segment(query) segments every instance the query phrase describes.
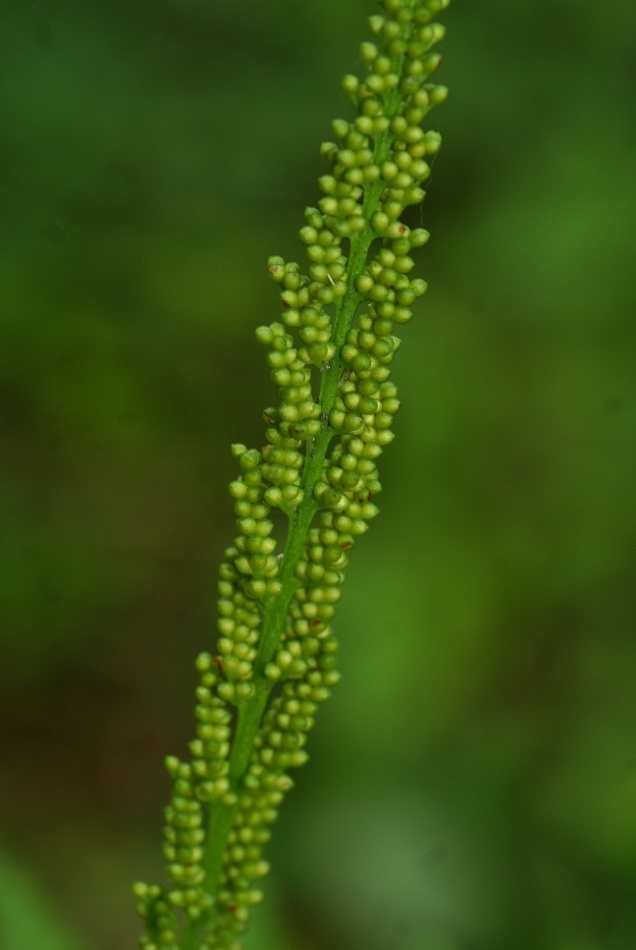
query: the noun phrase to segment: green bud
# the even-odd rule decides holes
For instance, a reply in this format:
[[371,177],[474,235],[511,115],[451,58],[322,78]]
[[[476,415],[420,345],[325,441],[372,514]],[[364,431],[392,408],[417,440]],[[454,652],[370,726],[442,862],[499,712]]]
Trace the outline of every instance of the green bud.
[[321,144],[320,151],[321,157],[331,164],[335,163],[337,161],[338,153],[338,146],[332,142],[324,142]]
[[359,352],[356,346],[351,344],[345,344],[342,348],[341,352],[341,356],[343,360],[346,364],[352,364]]
[[264,497],[268,504],[279,508],[283,500],[282,492],[280,488],[274,486],[269,488],[265,492]]
[[356,373],[365,372],[371,370],[371,358],[366,354],[358,353],[353,360],[353,367]]
[[338,154],[339,163],[346,168],[356,167],[357,161],[356,153],[351,149],[343,149]]
[[332,130],[336,138],[342,139],[346,137],[350,130],[350,124],[344,120],[336,119],[332,124]]
[[432,14],[436,14],[442,11],[448,7],[450,3],[450,0],[426,0],[426,5]]
[[308,225],[300,230],[299,234],[301,239],[304,243],[309,245],[313,244],[317,241],[318,237],[318,231],[314,228]]
[[[322,495],[320,501],[325,507],[333,509],[342,507],[346,504],[346,500],[340,492],[333,488],[328,488]],[[324,568],[320,565],[311,565],[308,574],[309,578],[313,580],[319,580],[324,572]]]
[[319,231],[323,226],[323,219],[318,209],[311,207],[306,207],[304,215],[305,219],[308,225]]
[[372,74],[367,78],[366,85],[368,89],[377,94],[382,94],[385,90],[385,83],[383,77],[376,74]]
[[258,341],[265,345],[269,345],[273,341],[274,335],[270,327],[265,326],[261,326],[256,329],[255,334]]
[[302,501],[303,495],[302,491],[296,485],[285,485],[282,490],[283,498],[286,503],[292,506],[298,505]]
[[365,135],[372,135],[374,132],[374,123],[372,118],[366,115],[362,115],[355,119],[354,125],[357,131]]
[[371,374],[372,379],[378,382],[383,382],[388,379],[390,375],[390,371],[387,367],[383,366],[377,366],[372,369]]
[[247,496],[248,488],[244,481],[240,480],[237,480],[230,483],[229,489],[231,496],[237,499],[243,499]]
[[319,202],[319,208],[327,215],[337,215],[339,210],[338,201],[332,197],[324,197]]
[[429,92],[430,101],[432,106],[440,104],[446,101],[449,91],[447,87],[442,85],[435,85]]
[[408,253],[411,247],[410,237],[402,237],[397,239],[392,242],[392,249],[394,253],[398,256],[400,256]]
[[442,139],[441,135],[437,132],[431,131],[425,132],[424,141],[427,154],[437,154],[437,153],[441,147]]
[[389,161],[385,161],[381,167],[381,174],[383,179],[390,182],[395,178],[398,173],[398,166],[393,162]]
[[285,275],[285,260],[281,257],[273,256],[268,259],[268,266],[271,278],[277,282],[282,281]]
[[384,207],[384,214],[390,221],[398,218],[403,210],[403,204],[398,200],[392,199],[385,202]]
[[363,332],[358,334],[358,345],[364,350],[370,350],[375,342],[375,334],[368,331]]
[[359,52],[360,56],[365,63],[370,64],[378,57],[378,49],[375,44],[368,42],[363,42],[360,47]]
[[338,184],[336,179],[330,175],[324,175],[319,178],[318,182],[323,192],[327,195],[334,195],[336,192]]
[[396,306],[393,316],[394,323],[403,324],[408,323],[412,318],[412,311],[406,306]]
[[329,422],[332,428],[340,431],[343,427],[346,414],[342,411],[337,409],[333,409],[329,416]]
[[324,248],[319,245],[315,244],[311,245],[307,248],[307,255],[308,259],[314,263],[320,263],[324,261],[326,255]]
[[366,274],[361,274],[356,281],[356,289],[362,296],[366,296],[371,290],[374,284],[373,278]]
[[390,219],[388,215],[382,212],[376,212],[372,217],[371,224],[374,231],[379,234],[383,233],[390,223]]
[[378,302],[384,301],[387,297],[389,293],[388,287],[381,283],[376,283],[371,289],[368,294],[369,299]]
[[360,84],[358,78],[354,75],[348,74],[343,77],[342,84],[343,90],[350,96],[355,96],[358,90]]
[[206,652],[198,654],[195,665],[197,670],[201,673],[209,672],[214,666],[212,655]]
[[427,282],[421,279],[415,279],[410,284],[410,288],[416,297],[422,296],[426,291],[428,287]]
[[362,428],[363,424],[362,417],[358,414],[349,412],[345,415],[342,426],[343,430],[348,433],[356,433]]
[[412,247],[419,247],[425,245],[428,241],[430,237],[430,233],[426,230],[422,228],[417,228],[410,232],[409,237],[409,241]]
[[396,271],[403,274],[408,273],[412,270],[415,265],[413,259],[406,255],[404,255],[397,258],[394,265]]
[[[244,682],[236,684],[235,689],[235,699],[240,702],[245,702],[251,699],[255,693],[255,688],[253,684]],[[221,782],[217,781],[216,786],[219,794],[223,794],[229,788],[229,784],[223,780],[225,784],[221,788]]]
[[247,596],[257,600],[262,599],[267,593],[267,587],[266,582],[262,579],[252,579],[244,584],[244,589]]
[[392,220],[385,230],[385,236],[393,241],[408,235],[409,230],[400,220]]
[[414,20],[416,24],[425,24],[429,22],[434,14],[425,6],[418,6],[414,12]]
[[405,205],[414,205],[421,204],[424,199],[426,194],[424,190],[418,187],[412,187],[405,192],[404,201]]
[[[387,20],[383,25],[382,34],[386,40],[393,40],[400,36],[401,31],[400,24],[394,20]],[[389,0],[385,4],[387,11],[395,13],[400,9],[401,3],[394,0]]]
[[354,215],[348,219],[348,227],[352,233],[358,233],[362,231],[366,226],[366,219],[361,215]]
[[225,682],[220,684],[217,688],[217,692],[220,698],[230,702],[234,700],[234,688],[233,684]]
[[323,343],[317,343],[309,346],[309,354],[312,361],[318,368],[322,368],[325,363],[334,355],[335,347],[333,344]]
[[403,56],[407,49],[407,43],[399,37],[390,42],[388,49],[390,56],[394,58]]

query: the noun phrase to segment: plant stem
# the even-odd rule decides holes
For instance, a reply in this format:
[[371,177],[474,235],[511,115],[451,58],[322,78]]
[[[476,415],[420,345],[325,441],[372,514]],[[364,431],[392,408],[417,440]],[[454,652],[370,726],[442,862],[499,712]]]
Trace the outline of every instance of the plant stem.
[[[289,519],[289,529],[279,577],[283,590],[267,603],[258,659],[255,665],[255,696],[240,706],[229,764],[230,791],[238,795],[258,731],[274,685],[264,674],[264,668],[273,658],[278,650],[291,600],[299,584],[296,578],[296,567],[302,556],[311,522],[319,506],[314,496],[314,490],[321,476],[327,451],[333,433],[326,418],[311,450],[307,452],[302,480],[303,500]],[[205,889],[214,894],[221,869],[226,845],[239,805],[211,805],[206,852],[204,857]],[[348,290],[337,315],[334,340],[339,349],[352,323],[360,298],[355,289],[355,280],[363,270],[373,233],[353,236],[347,282]],[[328,416],[335,403],[342,374],[341,360],[337,356],[323,375],[321,390],[323,415]],[[180,950],[193,950],[196,945],[196,933],[207,921],[203,916],[195,924],[187,921],[182,935]]]
[[[364,271],[370,246],[377,236],[370,223],[386,184],[381,179],[366,187],[363,206],[366,227],[361,232],[351,235],[346,277],[347,291],[337,304],[332,342],[336,345],[336,352],[329,365],[323,371],[320,389],[322,420],[321,430],[306,454],[302,479],[303,501],[289,516],[289,530],[279,576],[282,587],[280,593],[268,601],[254,677],[256,691],[254,697],[240,706],[229,763],[230,791],[238,796],[258,731],[274,686],[264,673],[265,666],[272,661],[279,647],[291,601],[299,583],[296,577],[296,568],[304,550],[309,529],[319,505],[314,496],[314,490],[321,476],[329,444],[334,433],[329,424],[328,417],[335,404],[343,376],[344,366],[340,353],[362,298],[356,289],[356,280]],[[211,805],[206,850],[203,862],[205,870],[205,890],[214,896],[228,840],[239,805],[218,804]],[[211,919],[213,911],[203,915],[195,922],[187,921],[181,937],[180,950],[195,950],[198,932]],[[376,137],[373,160],[379,165],[386,160],[390,152],[391,136],[388,131]],[[396,114],[401,94],[396,90],[386,96],[385,114],[390,117]],[[401,76],[403,62],[401,57],[395,68]]]

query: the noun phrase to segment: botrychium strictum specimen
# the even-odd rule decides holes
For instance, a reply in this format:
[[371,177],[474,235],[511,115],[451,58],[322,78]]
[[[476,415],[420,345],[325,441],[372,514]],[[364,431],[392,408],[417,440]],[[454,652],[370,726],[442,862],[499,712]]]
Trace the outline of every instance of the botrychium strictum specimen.
[[[450,0],[382,0],[383,14],[369,18],[374,40],[360,45],[363,76],[345,75],[342,87],[358,112],[353,121],[338,119],[333,124],[333,141],[322,144],[321,153],[331,170],[318,180],[323,197],[307,210],[300,234],[308,260],[306,276],[299,265],[273,256],[268,263],[271,278],[280,285],[283,311],[280,321],[256,329],[257,338],[265,347],[279,403],[264,410],[266,445],[259,450],[233,445],[240,475],[230,484],[239,534],[220,567],[217,652],[198,656],[197,727],[188,763],[170,755],[165,762],[173,784],[172,800],[165,812],[164,849],[169,887],[134,884],[138,911],[146,923],[143,950],[240,950],[251,908],[264,897],[256,882],[269,872],[264,850],[284,795],[294,784],[289,772],[307,762],[305,743],[319,707],[338,680],[338,642],[331,628],[351,550],[378,512],[375,500],[381,489],[377,461],[394,436],[390,426],[400,405],[389,368],[402,342],[394,331],[411,320],[413,302],[427,290],[424,280],[411,278],[414,251],[430,237],[424,228],[410,229],[400,218],[408,206],[421,204],[432,158],[440,149],[441,135],[421,127],[431,109],[446,99],[447,89],[430,81],[442,59],[432,48],[444,37],[444,27],[432,20]],[[277,555],[270,510],[279,509],[289,521],[284,551]]]

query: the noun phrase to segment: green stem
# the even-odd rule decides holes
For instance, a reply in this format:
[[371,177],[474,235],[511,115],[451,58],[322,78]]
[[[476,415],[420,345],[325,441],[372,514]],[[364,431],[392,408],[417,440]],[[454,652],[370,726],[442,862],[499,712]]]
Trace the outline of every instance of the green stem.
[[[296,577],[296,568],[303,554],[309,529],[319,506],[314,496],[314,490],[321,476],[329,444],[334,433],[328,422],[328,417],[335,404],[345,368],[340,353],[362,298],[356,288],[356,280],[364,271],[370,246],[377,236],[370,223],[386,184],[380,179],[365,188],[363,211],[367,223],[364,230],[351,236],[346,278],[347,291],[337,304],[332,342],[336,345],[336,353],[321,377],[320,402],[323,417],[321,430],[307,451],[302,479],[303,501],[289,517],[289,530],[279,576],[282,587],[281,592],[267,603],[258,657],[255,666],[255,696],[240,706],[229,763],[230,791],[238,796],[258,732],[274,686],[264,673],[265,666],[272,661],[279,647],[291,601],[299,583]],[[205,869],[204,889],[214,896],[228,840],[239,805],[214,804],[210,807],[209,828],[203,865]],[[180,950],[196,950],[197,933],[211,920],[213,911],[201,916],[195,924],[187,920],[181,937]],[[374,153],[375,162],[381,165],[390,154],[391,136],[389,130],[376,138]],[[396,90],[386,96],[385,113],[389,118],[396,113],[400,100],[400,92]],[[402,61],[394,64],[401,75]]]

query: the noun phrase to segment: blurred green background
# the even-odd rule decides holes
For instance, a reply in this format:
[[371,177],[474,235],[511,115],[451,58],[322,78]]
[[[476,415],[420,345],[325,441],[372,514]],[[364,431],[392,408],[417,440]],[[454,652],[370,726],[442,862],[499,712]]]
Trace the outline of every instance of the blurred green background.
[[[396,441],[383,457],[382,516],[356,549],[338,620],[344,678],[310,738],[310,758],[276,828],[266,906],[259,912],[248,950],[632,950],[636,943],[636,505],[636,263],[636,4],[627,0],[453,0],[440,79],[451,87],[451,98],[430,120],[445,138],[425,205],[409,213],[434,234],[417,267],[431,284],[394,369],[403,400]],[[351,115],[338,79],[360,65],[356,54],[372,0],[6,0],[1,11],[0,280],[0,947],[4,950],[124,950],[137,944],[130,881],[161,878],[160,815],[169,793],[163,755],[184,752],[193,730],[194,655],[212,643],[217,562],[232,533],[230,440],[259,446],[272,387],[253,328],[278,317],[279,305],[264,262],[272,252],[299,260],[302,208],[317,201],[318,149],[334,117]]]

